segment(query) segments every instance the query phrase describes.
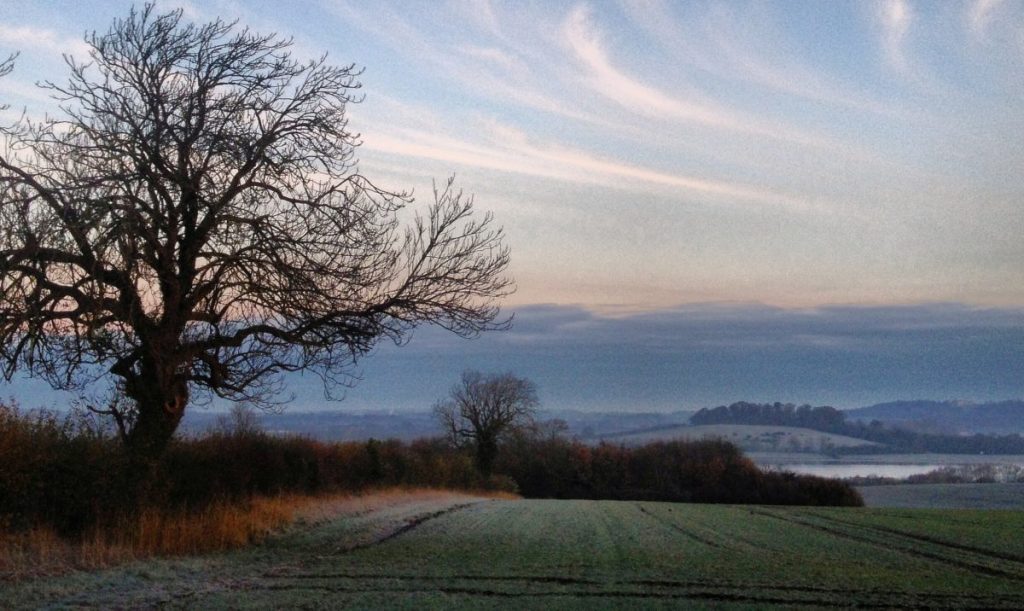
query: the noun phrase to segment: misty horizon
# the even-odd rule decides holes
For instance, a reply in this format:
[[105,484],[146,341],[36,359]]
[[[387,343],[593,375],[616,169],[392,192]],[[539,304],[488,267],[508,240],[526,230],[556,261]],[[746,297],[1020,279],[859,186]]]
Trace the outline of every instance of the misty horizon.
[[[289,375],[282,400],[296,394],[286,408],[291,411],[343,410],[348,412],[423,411],[444,395],[465,368],[494,372],[510,371],[537,382],[542,409],[572,409],[584,411],[667,412],[725,405],[739,401],[831,405],[842,410],[898,400],[961,400],[981,402],[1024,398],[1024,382],[1019,375],[1019,364],[1024,362],[1024,310],[974,307],[950,303],[907,306],[839,306],[795,310],[752,304],[702,304],[615,317],[598,315],[582,307],[545,305],[516,308],[513,329],[466,341],[436,329],[419,329],[404,347],[383,343],[357,366],[360,378],[340,402],[324,400],[322,383],[315,375]],[[0,396],[13,394],[26,407],[65,403],[71,396],[54,393],[39,381],[0,385]]]

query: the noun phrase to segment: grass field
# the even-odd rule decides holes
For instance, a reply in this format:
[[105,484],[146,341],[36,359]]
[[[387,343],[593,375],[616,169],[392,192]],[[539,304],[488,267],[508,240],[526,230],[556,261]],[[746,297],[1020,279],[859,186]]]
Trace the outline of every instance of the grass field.
[[964,483],[962,484],[907,484],[864,486],[857,487],[868,507],[964,508],[1016,509],[1024,511],[1024,483]]
[[1024,600],[1024,512],[931,510],[783,508],[599,501],[487,500],[464,496],[435,496],[374,506],[319,524],[297,529],[252,548],[220,555],[139,562],[111,570],[5,584],[0,599],[15,607],[313,608],[349,606],[356,608],[606,608],[818,606],[832,605],[895,608],[1023,608]]

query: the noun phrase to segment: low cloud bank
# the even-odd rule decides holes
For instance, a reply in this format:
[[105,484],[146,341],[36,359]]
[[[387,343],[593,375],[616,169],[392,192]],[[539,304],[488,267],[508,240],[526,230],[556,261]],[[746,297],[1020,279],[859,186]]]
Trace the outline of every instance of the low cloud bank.
[[754,304],[696,305],[624,317],[604,318],[579,307],[546,305],[518,308],[513,331],[464,342],[427,329],[402,348],[384,347],[363,365],[364,381],[349,394],[353,403],[376,402],[402,409],[429,406],[429,398],[441,395],[464,367],[512,371],[537,381],[545,406],[597,410],[672,410],[728,403],[738,400],[808,402],[853,407],[900,398],[966,398],[980,400],[1024,397],[1024,309],[982,309],[954,303],[905,306],[867,307],[834,306],[797,311]]
[[[834,306],[793,310],[754,304],[712,304],[687,306],[628,316],[603,317],[577,306],[538,305],[516,308],[514,329],[466,342],[436,329],[420,329],[406,346],[383,345],[359,366],[362,379],[341,403],[325,402],[319,380],[311,375],[290,377],[289,390],[297,396],[290,409],[424,410],[444,394],[464,368],[513,372],[537,382],[544,407],[601,411],[653,411],[700,408],[742,400],[828,404],[846,408],[903,398],[992,400],[1024,397],[1024,309],[977,308],[955,303],[875,307]],[[34,383],[21,380],[0,390],[0,396],[15,396],[27,407],[61,401],[59,396]]]

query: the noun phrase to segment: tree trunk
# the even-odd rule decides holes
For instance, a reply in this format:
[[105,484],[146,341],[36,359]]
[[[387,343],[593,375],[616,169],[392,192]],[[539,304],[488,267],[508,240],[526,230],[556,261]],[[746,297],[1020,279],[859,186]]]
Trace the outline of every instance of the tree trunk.
[[476,461],[477,467],[481,474],[486,478],[490,478],[497,453],[497,440],[485,437],[477,438],[476,453]]
[[126,386],[126,395],[136,403],[136,418],[126,438],[126,450],[128,462],[127,478],[129,495],[137,502],[145,500],[152,490],[154,473],[163,454],[178,427],[189,399],[187,384],[181,381],[168,383],[153,375],[143,375]]
[[177,396],[165,400],[137,402],[137,418],[127,437],[127,448],[130,455],[145,462],[156,463],[160,458],[174,434],[180,422],[187,397]]

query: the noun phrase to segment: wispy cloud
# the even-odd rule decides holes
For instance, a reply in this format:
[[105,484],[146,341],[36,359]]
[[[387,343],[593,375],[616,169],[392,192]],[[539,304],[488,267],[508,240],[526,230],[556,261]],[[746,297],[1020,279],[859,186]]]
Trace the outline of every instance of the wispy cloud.
[[909,3],[904,0],[882,0],[877,4],[879,21],[882,29],[881,33],[883,50],[886,59],[890,66],[898,71],[906,71],[910,66],[905,47],[905,40],[913,19],[913,12]]
[[[1018,239],[1024,220],[1018,172],[1024,153],[1014,136],[1023,124],[1024,4],[1002,0],[973,0],[955,5],[914,0],[856,3],[796,3],[642,0],[507,3],[491,0],[379,3],[350,0],[298,0],[284,12],[269,4],[219,0],[158,0],[160,12],[183,5],[186,18],[204,22],[219,16],[259,30],[295,37],[297,57],[329,52],[331,62],[362,65],[366,103],[351,106],[351,127],[365,135],[364,166],[375,180],[383,174],[398,187],[421,187],[433,177],[456,172],[466,190],[481,193],[481,204],[496,202],[503,221],[515,231],[521,293],[531,299],[656,306],[688,300],[754,299],[791,304],[949,299],[996,304],[1024,303],[1024,244]],[[27,83],[66,76],[59,52],[85,50],[77,35],[81,28],[105,30],[127,5],[82,0],[66,4],[24,3],[1,19],[0,50],[23,50],[15,74],[0,80],[0,102],[39,113],[53,110],[44,93]]]
[[598,156],[580,150],[558,145],[533,143],[524,132],[492,122],[488,127],[492,137],[490,141],[476,144],[420,130],[380,131],[364,136],[367,150],[441,161],[472,167],[587,184],[644,191],[652,187],[669,188],[674,193],[682,193],[709,198],[721,205],[731,206],[756,204],[777,206],[792,211],[807,212],[814,211],[831,214],[849,214],[841,209],[766,188],[684,174],[676,174]]
[[996,10],[1004,3],[1004,0],[976,0],[971,4],[967,14],[968,28],[975,37],[979,38],[983,38]]
[[490,0],[457,0],[453,5],[454,10],[472,24],[496,38],[505,38],[504,33],[497,9]]
[[492,46],[488,47],[473,45],[463,45],[458,50],[462,53],[470,57],[490,64],[506,71],[510,74],[521,77],[525,76],[528,72],[528,68],[522,60],[507,52],[499,48]]
[[570,14],[565,23],[566,42],[591,73],[590,85],[593,90],[617,102],[630,111],[661,117],[678,118],[733,129],[738,127],[737,121],[728,115],[708,106],[688,102],[674,98],[653,87],[644,85],[612,66],[598,33],[594,29],[590,21],[590,14],[584,5],[579,5]]
[[71,54],[82,60],[87,54],[90,47],[80,38],[71,38],[62,36],[54,30],[25,25],[19,26],[0,23],[0,46],[16,50],[23,50],[28,49],[39,50],[56,55],[63,53]]
[[[336,1],[326,5],[330,11],[377,37],[418,64],[429,66],[432,73],[459,84],[470,95],[489,98],[503,104],[511,104],[594,125],[610,125],[606,119],[588,112],[537,84],[538,79],[551,79],[550,75],[535,75],[538,64],[536,56],[544,56],[544,50],[528,49],[529,58],[525,59],[519,54],[526,46],[518,43],[507,43],[508,37],[494,33],[503,31],[496,10],[487,3],[481,3],[482,13],[475,14],[471,22],[485,29],[494,40],[491,45],[469,44],[427,36],[422,24],[414,25],[404,16],[385,6]],[[475,11],[475,3],[463,3],[454,7],[460,15]],[[559,87],[551,87],[556,93]]]
[[53,100],[47,91],[35,85],[19,81],[10,76],[0,80],[0,100],[6,102],[10,101],[12,97],[17,98],[25,102],[32,102],[46,104],[52,104]]
[[629,19],[652,38],[681,65],[688,65],[717,78],[741,81],[767,87],[779,92],[808,100],[886,115],[904,115],[889,102],[878,99],[839,79],[814,68],[796,52],[787,51],[785,33],[771,27],[771,21],[763,13],[766,7],[760,4],[756,13],[745,12],[735,3],[715,5],[700,15],[700,19],[679,17],[673,9],[679,7],[660,0],[623,0],[623,7]]
[[626,110],[656,119],[667,119],[695,123],[739,133],[753,134],[800,144],[825,147],[832,145],[824,139],[786,126],[778,122],[769,123],[726,109],[724,104],[690,100],[669,94],[659,89],[641,82],[613,65],[599,31],[592,22],[590,12],[585,5],[577,5],[570,13],[564,24],[565,41],[588,71],[587,85],[594,91],[614,101]]

